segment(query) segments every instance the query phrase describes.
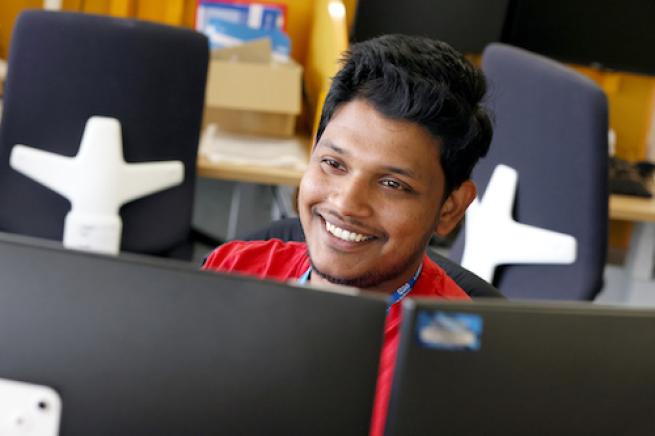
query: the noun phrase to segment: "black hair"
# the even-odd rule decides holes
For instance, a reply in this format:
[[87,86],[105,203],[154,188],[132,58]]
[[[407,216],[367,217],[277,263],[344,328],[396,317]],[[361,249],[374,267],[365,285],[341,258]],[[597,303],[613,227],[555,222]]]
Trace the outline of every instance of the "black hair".
[[342,59],[343,66],[334,78],[324,104],[316,137],[317,143],[338,106],[356,99],[363,99],[386,117],[418,123],[434,137],[440,140],[441,165],[444,171],[446,183],[445,192],[446,196],[469,178],[477,161],[487,153],[492,135],[492,126],[488,113],[480,104],[486,90],[486,82],[483,74],[460,53],[444,42],[422,37],[402,35],[385,35],[352,45]]

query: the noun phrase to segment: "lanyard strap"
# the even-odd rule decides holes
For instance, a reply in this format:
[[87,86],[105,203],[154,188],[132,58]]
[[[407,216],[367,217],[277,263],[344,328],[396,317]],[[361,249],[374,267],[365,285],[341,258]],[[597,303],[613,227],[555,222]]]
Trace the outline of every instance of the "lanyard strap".
[[[412,290],[416,283],[422,271],[422,265],[421,263],[412,278],[399,288],[395,290],[393,294],[391,294],[387,308],[387,313],[392,306],[400,301]],[[308,268],[298,280],[297,283],[303,285],[307,284],[311,275],[312,269],[311,265]]]
[[407,282],[395,291],[390,297],[389,303],[387,307],[387,313],[392,306],[400,301],[412,290],[418,279],[422,271],[422,263],[421,263],[412,278]]
[[309,267],[302,276],[298,279],[297,283],[300,284],[304,285],[308,283],[309,279],[311,274],[312,268],[310,265]]

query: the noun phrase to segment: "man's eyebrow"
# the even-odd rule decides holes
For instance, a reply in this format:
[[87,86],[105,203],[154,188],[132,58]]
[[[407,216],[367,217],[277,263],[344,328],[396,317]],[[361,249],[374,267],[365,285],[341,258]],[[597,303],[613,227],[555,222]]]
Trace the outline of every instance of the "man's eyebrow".
[[392,166],[386,166],[385,165],[384,170],[389,172],[392,173],[397,174],[416,179],[417,177],[414,171],[411,170],[411,169]]
[[329,148],[338,153],[343,155],[347,155],[348,153],[347,151],[340,147],[339,147],[329,140],[321,140],[317,145],[317,147],[324,147]]
[[[390,173],[402,175],[410,178],[417,179],[417,176],[415,172],[408,168],[397,167],[392,165],[390,166],[384,166],[383,170]],[[323,147],[331,149],[337,153],[343,155],[349,155],[348,151],[336,145],[329,140],[321,140],[317,145],[317,147]]]

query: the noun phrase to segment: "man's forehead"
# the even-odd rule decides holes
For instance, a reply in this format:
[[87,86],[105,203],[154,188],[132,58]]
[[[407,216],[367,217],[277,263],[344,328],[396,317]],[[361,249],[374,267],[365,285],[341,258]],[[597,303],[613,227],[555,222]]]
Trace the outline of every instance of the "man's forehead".
[[431,134],[426,128],[415,122],[407,120],[391,118],[383,114],[365,100],[358,99],[340,105],[326,126],[317,146],[325,147],[344,156],[366,154],[375,155],[376,159],[386,161],[385,165],[403,168],[407,167],[440,165],[440,141]]

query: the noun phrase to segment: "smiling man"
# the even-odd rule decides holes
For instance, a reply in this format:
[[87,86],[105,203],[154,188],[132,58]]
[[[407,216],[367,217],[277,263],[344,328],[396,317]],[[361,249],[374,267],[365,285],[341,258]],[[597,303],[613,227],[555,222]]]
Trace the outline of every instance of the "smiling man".
[[310,162],[299,189],[298,207],[306,243],[278,241],[231,242],[216,249],[206,261],[204,268],[243,273],[263,278],[290,280],[321,286],[353,286],[390,295],[371,431],[372,436],[383,435],[397,346],[401,311],[397,302],[410,293],[414,296],[467,299],[467,295],[424,253],[433,234],[446,235],[455,228],[476,195],[476,189],[470,177],[474,164],[487,153],[492,133],[489,117],[480,104],[487,87],[483,75],[461,55],[445,43],[424,38],[395,35],[388,35],[353,45],[344,60],[343,67],[335,77],[325,102]]

